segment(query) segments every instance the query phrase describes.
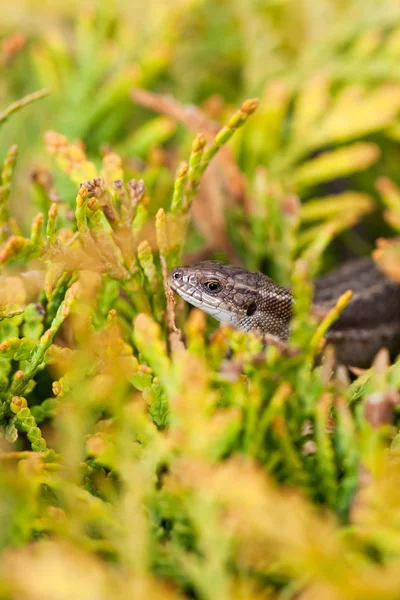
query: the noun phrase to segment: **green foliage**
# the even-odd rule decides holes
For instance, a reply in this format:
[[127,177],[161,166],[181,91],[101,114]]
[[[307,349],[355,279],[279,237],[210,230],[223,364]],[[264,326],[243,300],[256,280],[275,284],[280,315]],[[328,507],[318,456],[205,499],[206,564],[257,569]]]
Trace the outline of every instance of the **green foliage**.
[[[18,33],[13,30],[14,11],[6,4],[1,10],[6,24],[1,33],[0,84],[1,111],[0,244],[0,599],[69,598],[262,599],[397,599],[400,582],[399,360],[392,362],[383,349],[367,372],[349,372],[335,364],[331,348],[324,349],[324,335],[351,297],[346,293],[320,323],[312,313],[312,279],[344,253],[367,254],[380,236],[372,256],[386,272],[400,282],[400,243],[394,236],[400,229],[400,178],[398,174],[400,13],[394,2],[231,2],[123,3],[95,3],[85,11],[75,2],[46,7],[36,2],[33,29],[23,29],[30,3],[21,2]],[[290,343],[272,342],[265,348],[258,337],[211,324],[203,313],[177,304],[165,284],[168,272],[188,255],[240,260],[248,269],[261,269],[293,290],[296,300]],[[201,108],[139,88],[173,91],[179,100],[201,104]],[[29,187],[24,162],[32,169]]]

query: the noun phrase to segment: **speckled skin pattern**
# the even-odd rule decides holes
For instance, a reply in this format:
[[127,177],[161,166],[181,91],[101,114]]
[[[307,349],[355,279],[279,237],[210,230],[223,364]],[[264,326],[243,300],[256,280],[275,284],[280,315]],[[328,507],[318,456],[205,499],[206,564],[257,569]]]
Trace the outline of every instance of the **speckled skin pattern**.
[[[187,301],[212,315],[218,320],[231,323],[237,327],[246,331],[256,330],[278,336],[283,339],[288,338],[291,315],[292,297],[290,291],[274,283],[271,279],[260,273],[251,273],[241,268],[214,261],[207,261],[188,267],[180,267],[172,271],[169,284],[175,291]],[[215,283],[218,288],[214,291],[209,289],[210,285]]]
[[[314,306],[322,310],[331,308],[342,293],[349,289],[353,290],[353,298],[326,336],[328,341],[335,345],[337,358],[340,363],[361,366],[369,365],[377,351],[384,345],[393,353],[400,350],[400,286],[386,277],[370,259],[364,258],[348,262],[315,282]],[[283,340],[289,336],[293,300],[290,290],[282,287],[263,274],[249,272],[244,269],[216,261],[206,261],[187,267],[178,267],[172,271],[168,283],[183,299],[208,313],[221,322],[227,322],[246,331],[257,331],[274,335]]]

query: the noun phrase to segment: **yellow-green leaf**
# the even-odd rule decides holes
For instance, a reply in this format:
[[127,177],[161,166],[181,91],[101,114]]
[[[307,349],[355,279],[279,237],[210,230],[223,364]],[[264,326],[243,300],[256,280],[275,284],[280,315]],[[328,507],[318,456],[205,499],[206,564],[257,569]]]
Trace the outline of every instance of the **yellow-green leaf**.
[[354,172],[366,169],[378,159],[380,155],[380,150],[376,144],[359,142],[347,147],[334,150],[320,155],[310,160],[298,168],[295,172],[293,177],[295,185],[301,188],[310,186],[339,177],[347,176]]

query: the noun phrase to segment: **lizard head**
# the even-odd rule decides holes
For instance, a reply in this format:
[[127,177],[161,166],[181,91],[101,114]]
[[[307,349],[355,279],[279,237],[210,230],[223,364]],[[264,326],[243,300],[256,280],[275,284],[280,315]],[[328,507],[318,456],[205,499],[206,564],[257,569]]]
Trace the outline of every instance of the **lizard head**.
[[[276,284],[270,279],[258,272],[252,273],[242,268],[216,261],[206,261],[187,267],[177,267],[171,273],[167,284],[186,301],[211,315],[220,322],[227,322],[246,331],[256,330],[286,337],[290,313],[291,297],[289,292]],[[286,313],[284,327],[279,323],[279,332],[274,322],[277,307],[278,311],[284,301]]]

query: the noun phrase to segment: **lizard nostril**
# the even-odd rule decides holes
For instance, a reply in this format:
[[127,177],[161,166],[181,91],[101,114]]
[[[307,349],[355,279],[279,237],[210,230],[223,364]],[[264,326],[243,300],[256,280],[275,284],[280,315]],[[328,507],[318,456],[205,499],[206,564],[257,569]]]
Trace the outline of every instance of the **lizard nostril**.
[[172,279],[176,280],[180,280],[182,276],[182,272],[180,271],[174,271],[172,274]]

